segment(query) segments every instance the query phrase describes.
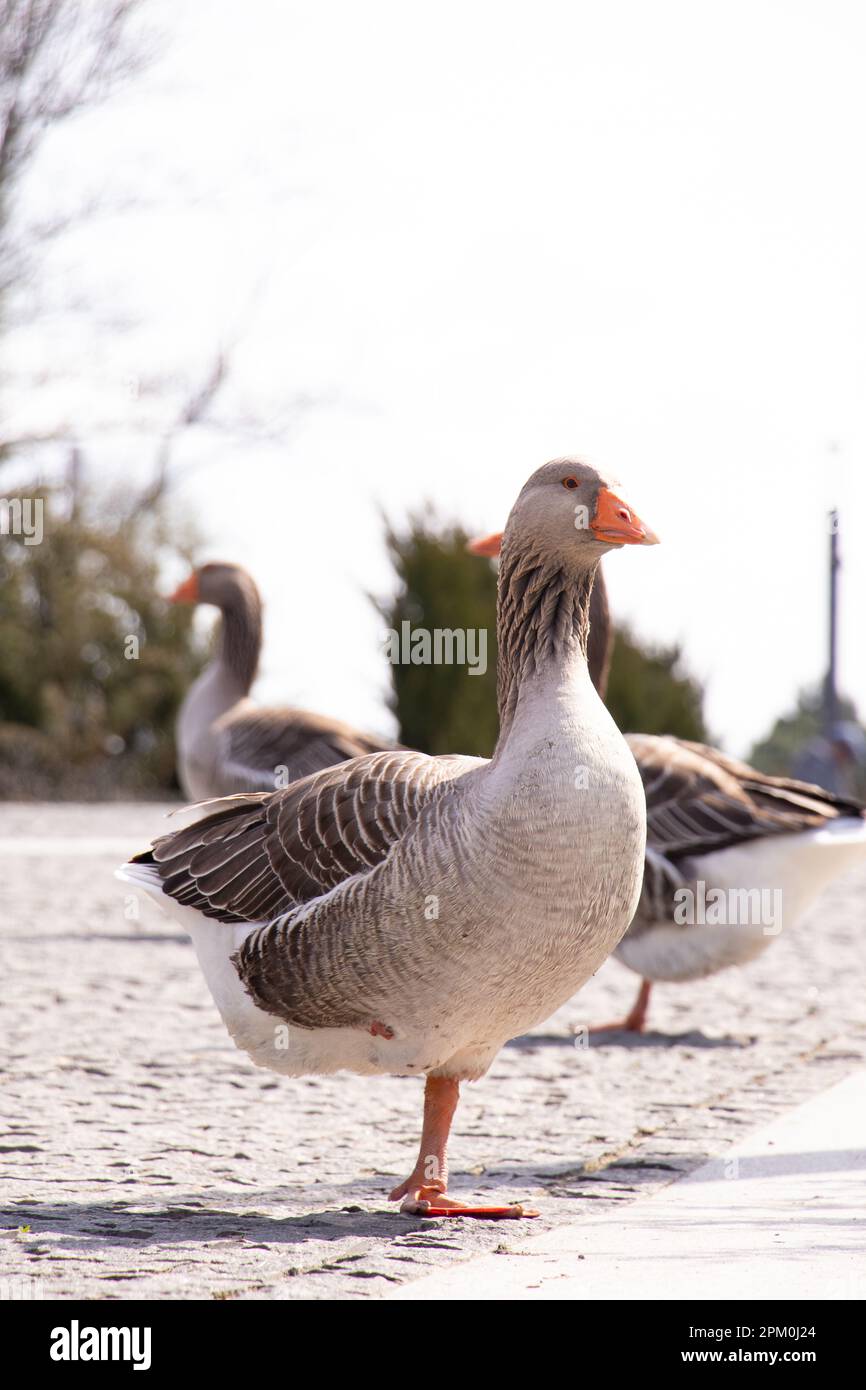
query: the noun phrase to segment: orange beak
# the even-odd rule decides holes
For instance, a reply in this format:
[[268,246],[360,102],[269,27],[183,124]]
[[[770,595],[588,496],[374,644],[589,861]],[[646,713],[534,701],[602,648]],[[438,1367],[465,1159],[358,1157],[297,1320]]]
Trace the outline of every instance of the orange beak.
[[170,597],[168,601],[172,603],[197,603],[199,598],[198,577],[194,571],[186,580],[182,582]]
[[474,539],[467,542],[466,549],[471,554],[493,558],[500,554],[503,535],[503,532],[496,532],[486,537]]
[[598,540],[619,545],[629,544],[648,545],[658,544],[660,539],[640,519],[635,512],[606,487],[602,486],[598,494],[595,516],[590,524],[590,528]]

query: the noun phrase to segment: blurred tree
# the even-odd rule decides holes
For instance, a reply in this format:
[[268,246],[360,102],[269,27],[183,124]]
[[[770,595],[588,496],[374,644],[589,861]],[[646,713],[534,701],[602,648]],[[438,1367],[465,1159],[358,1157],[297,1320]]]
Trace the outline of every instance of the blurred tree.
[[[494,566],[466,552],[467,535],[460,527],[412,517],[405,532],[386,528],[386,542],[399,584],[396,598],[376,605],[390,629],[399,634],[403,622],[429,630],[461,627],[480,628],[488,633],[488,669],[484,676],[469,676],[466,666],[392,664],[392,707],[399,721],[401,742],[430,753],[459,752],[490,756],[498,733],[495,669],[496,572]],[[619,629],[615,639],[606,701],[616,722],[624,731],[672,734],[705,742],[707,736],[702,710],[703,690],[683,669],[680,649],[643,646],[627,629]]]
[[400,724],[400,738],[407,746],[435,754],[452,752],[488,756],[492,753],[498,730],[496,699],[496,640],[495,625],[496,575],[492,567],[465,552],[469,536],[461,527],[438,522],[432,509],[425,510],[425,519],[413,515],[405,531],[386,526],[386,545],[400,585],[395,598],[375,604],[390,630],[401,636],[403,622],[428,631],[473,628],[485,632],[487,670],[482,674],[470,674],[468,665],[431,665],[391,664],[393,694],[389,702]]
[[[759,770],[778,776],[796,776],[798,762],[805,749],[823,734],[825,723],[825,708],[823,688],[820,684],[798,692],[795,708],[789,713],[778,718],[769,733],[752,747],[749,759]],[[840,697],[838,703],[838,720],[859,723],[855,705],[848,698]],[[866,796],[866,779],[860,770],[860,793]]]
[[6,497],[27,496],[31,505],[42,502],[42,541],[27,545],[25,536],[0,527],[0,796],[154,794],[171,786],[174,772],[173,720],[184,692],[201,667],[203,654],[190,637],[191,610],[171,607],[160,595],[159,572],[169,555],[189,557],[192,537],[179,535],[175,508],[169,525],[160,506],[144,510],[117,496],[84,492],[77,470],[67,485],[22,490]]
[[709,741],[703,714],[703,690],[700,684],[682,668],[682,650],[677,646],[665,647],[641,643],[625,625],[616,628],[606,698],[606,703],[616,723],[624,732],[666,734],[702,742]]

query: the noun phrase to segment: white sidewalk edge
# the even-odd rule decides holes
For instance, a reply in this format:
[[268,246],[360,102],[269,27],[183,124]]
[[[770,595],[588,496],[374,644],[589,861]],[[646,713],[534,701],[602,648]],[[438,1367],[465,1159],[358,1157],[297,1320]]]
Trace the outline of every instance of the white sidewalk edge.
[[[633,1203],[532,1238],[530,1233],[509,1253],[479,1257],[400,1286],[383,1297],[397,1300],[662,1299],[861,1299],[866,1288],[866,1071],[861,1070],[749,1136],[687,1177]],[[515,1235],[503,1225],[510,1245]]]

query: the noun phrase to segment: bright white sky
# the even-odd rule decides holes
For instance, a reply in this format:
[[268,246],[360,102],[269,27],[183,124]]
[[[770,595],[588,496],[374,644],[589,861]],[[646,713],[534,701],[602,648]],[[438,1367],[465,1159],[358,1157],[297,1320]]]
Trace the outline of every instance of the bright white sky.
[[34,206],[72,206],[97,193],[105,208],[54,245],[43,292],[54,310],[17,339],[13,368],[61,375],[13,398],[15,427],[98,421],[113,413],[119,433],[93,456],[106,473],[140,468],[158,422],[177,404],[171,381],[200,377],[218,346],[232,342],[232,376],[218,412],[291,427],[277,445],[193,430],[178,453],[189,472],[179,495],[209,540],[202,557],[237,559],[253,571],[269,603],[261,698],[298,701],[372,728],[388,729],[380,624],[364,594],[389,588],[377,506],[396,516],[427,503],[484,531],[500,527],[525,476],[550,456],[577,451],[620,476],[623,495],[662,536],[663,546],[611,555],[606,565],[614,612],[650,639],[683,642],[691,668],[706,682],[709,727],[730,751],[743,752],[824,668],[826,512],[834,501],[843,509],[842,685],[865,712],[866,472],[866,196],[862,174],[866,102],[866,11],[854,0],[736,0],[721,7],[680,3],[390,3],[152,2],[149,21],[164,34],[164,58],[109,106],[67,125],[48,145],[32,182]]

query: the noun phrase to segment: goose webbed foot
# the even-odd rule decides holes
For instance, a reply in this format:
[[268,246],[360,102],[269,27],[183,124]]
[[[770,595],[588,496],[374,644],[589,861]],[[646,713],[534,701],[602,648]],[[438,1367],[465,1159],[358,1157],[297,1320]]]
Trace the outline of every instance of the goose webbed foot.
[[484,1219],[512,1219],[537,1217],[539,1213],[518,1203],[501,1206],[470,1205],[448,1196],[439,1184],[429,1184],[410,1188],[403,1198],[400,1209],[403,1213],[431,1218],[442,1217],[466,1217]]

